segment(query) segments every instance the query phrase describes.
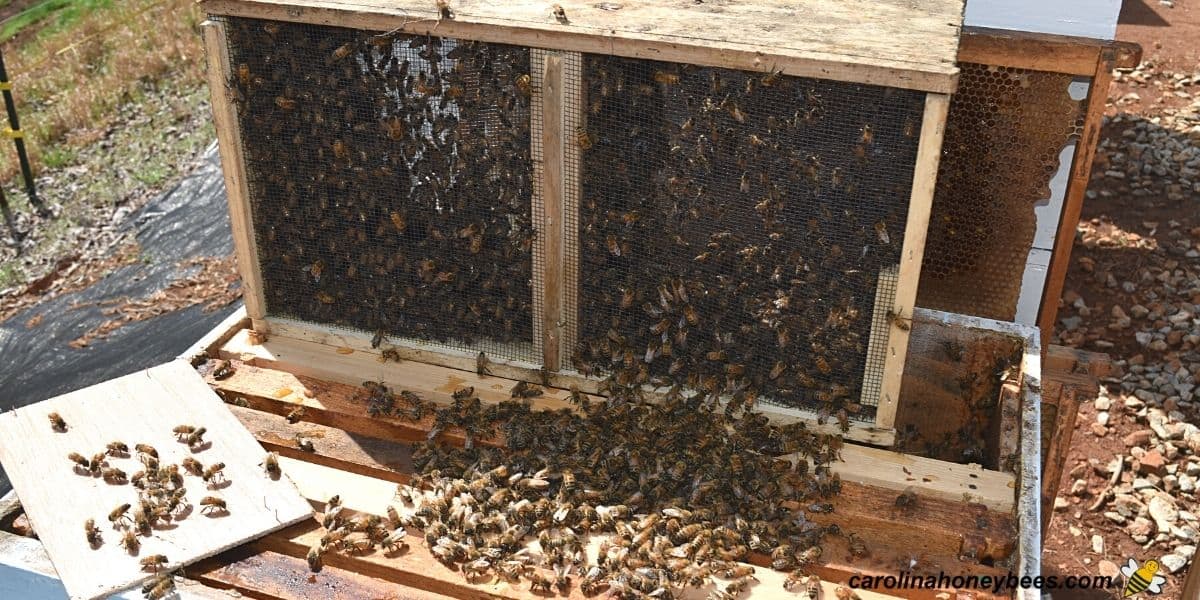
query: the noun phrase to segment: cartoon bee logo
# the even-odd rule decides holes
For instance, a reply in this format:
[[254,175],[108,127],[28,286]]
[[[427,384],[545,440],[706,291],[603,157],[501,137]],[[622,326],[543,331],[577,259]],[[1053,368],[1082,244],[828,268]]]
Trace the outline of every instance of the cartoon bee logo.
[[1134,559],[1130,558],[1127,565],[1120,569],[1126,580],[1123,590],[1123,597],[1127,598],[1143,592],[1156,595],[1162,592],[1162,584],[1166,583],[1166,578],[1157,574],[1160,567],[1159,562],[1152,560],[1148,560],[1140,568]]

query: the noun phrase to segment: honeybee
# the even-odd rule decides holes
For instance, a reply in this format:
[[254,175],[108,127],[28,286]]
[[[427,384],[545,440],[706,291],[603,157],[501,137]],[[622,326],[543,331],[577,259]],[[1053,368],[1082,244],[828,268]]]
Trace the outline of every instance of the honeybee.
[[196,427],[189,425],[177,425],[173,430],[177,438],[177,439],[181,440],[188,436],[196,431]]
[[184,469],[189,473],[200,478],[204,475],[204,467],[199,461],[191,457],[185,457],[181,463]]
[[112,483],[124,483],[127,479],[127,475],[122,469],[112,467],[102,469],[102,478]]
[[214,496],[206,496],[200,500],[201,511],[209,514],[216,513],[221,513],[228,512],[227,506],[225,500]]
[[889,310],[887,316],[890,323],[902,331],[911,331],[911,319],[905,317],[900,313],[893,310]]
[[736,597],[746,590],[750,583],[751,577],[744,577],[733,580],[725,586],[724,591],[732,597]]
[[89,472],[94,476],[100,476],[104,468],[106,455],[104,452],[93,455],[90,461],[88,467]]
[[531,398],[543,395],[544,391],[536,385],[531,385],[524,381],[518,381],[510,391],[511,398]]
[[52,428],[55,432],[65,432],[68,427],[64,419],[56,412],[52,412],[47,415]]
[[322,560],[322,556],[325,550],[325,546],[319,542],[315,542],[310,548],[306,557],[307,564],[312,572],[319,572],[323,565]]
[[124,532],[120,543],[122,547],[124,547],[129,554],[136,555],[140,548],[140,542],[135,531],[131,529],[129,529]]
[[266,456],[261,464],[268,475],[273,479],[278,479],[282,473],[278,461],[278,454],[274,452],[269,452]]
[[315,452],[315,448],[314,443],[310,440],[301,437],[298,435],[295,437],[298,449],[305,452]]
[[156,449],[152,446],[143,443],[135,444],[135,450],[141,454],[150,456],[157,459],[159,455]]
[[835,589],[835,595],[838,600],[861,600],[861,596],[858,595],[856,591],[843,585],[838,585]]
[[857,558],[861,558],[869,555],[869,549],[864,541],[854,533],[850,533],[848,537],[849,550],[852,556]]
[[75,463],[77,469],[81,469],[83,471],[90,471],[90,461],[82,455],[76,452],[70,452],[67,457],[70,460]]
[[886,244],[890,244],[890,237],[887,230],[885,221],[881,220],[876,222],[874,226],[877,236],[881,243]]
[[816,574],[808,576],[806,584],[805,594],[809,600],[818,600],[821,594],[821,580]]
[[577,144],[581,150],[589,150],[594,146],[595,140],[595,136],[590,133],[583,127],[576,127],[575,132],[575,139]]
[[340,61],[350,54],[353,50],[353,45],[350,43],[346,43],[335,49],[331,57],[334,62]]
[[286,415],[286,419],[291,425],[299,422],[305,414],[306,408],[301,405],[293,409]]
[[406,531],[403,527],[398,527],[381,540],[380,545],[389,552],[394,552],[408,546],[404,540],[406,535]]
[[540,590],[548,594],[554,584],[554,580],[544,575],[540,572],[535,570],[527,573],[527,576],[530,581],[530,590]]
[[234,374],[235,370],[232,364],[229,360],[222,359],[216,363],[212,373],[214,379],[219,380],[226,379]]
[[188,446],[194,450],[204,445],[206,441],[202,439],[206,431],[206,427],[198,427],[193,432],[186,436],[185,441]]
[[98,527],[96,527],[94,519],[90,518],[85,521],[84,527],[85,535],[88,544],[94,548],[98,547],[102,542],[101,532]]
[[558,4],[554,4],[552,7],[552,13],[555,18],[559,23],[564,24],[569,24],[569,21],[566,15],[565,11],[562,6]]
[[283,110],[288,111],[295,109],[297,104],[295,100],[284,96],[277,96],[274,100],[277,107]]
[[436,5],[439,15],[439,20],[444,19],[454,19],[454,14],[450,7],[448,0],[436,0]]
[[481,377],[488,374],[489,359],[484,351],[480,351],[476,358],[476,374]]
[[155,554],[143,558],[139,561],[143,569],[151,569],[156,572],[162,567],[166,566],[168,560],[166,556],[161,554]]
[[164,598],[175,589],[175,584],[173,576],[167,574],[155,579],[150,580],[143,586],[142,591],[147,600],[160,600]]
[[529,74],[522,74],[516,78],[515,83],[516,88],[520,94],[527,97],[531,95],[531,78]]
[[770,87],[772,86],[780,80],[783,74],[783,70],[773,70],[760,79],[763,86]]
[[208,482],[214,482],[219,478],[224,479],[223,470],[225,466],[223,462],[218,462],[206,468],[201,476],[203,481]]
[[721,576],[726,579],[739,579],[754,576],[755,570],[753,566],[746,564],[732,564],[722,571],[721,572]]
[[124,503],[112,510],[108,516],[108,520],[113,524],[115,529],[117,523],[121,521],[129,521],[128,511],[131,507],[131,503]]
[[383,350],[382,349],[378,362],[386,363],[390,361],[397,362],[401,362],[402,360],[401,356],[398,350],[394,348],[388,348]]
[[117,457],[126,456],[129,454],[129,449],[127,445],[120,441],[114,441],[107,444],[106,451],[109,456]]
[[680,79],[680,75],[676,73],[659,70],[654,72],[653,78],[656,82],[665,85],[671,85],[679,83]]
[[906,511],[912,510],[917,505],[918,499],[913,487],[908,487],[895,499],[895,506],[899,509]]

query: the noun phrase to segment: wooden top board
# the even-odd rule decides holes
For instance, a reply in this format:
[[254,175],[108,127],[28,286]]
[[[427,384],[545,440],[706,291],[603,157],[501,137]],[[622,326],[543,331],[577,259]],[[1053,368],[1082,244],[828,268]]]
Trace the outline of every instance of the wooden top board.
[[[312,517],[311,507],[286,477],[272,481],[259,465],[266,453],[186,361],[174,361],[0,415],[0,460],[71,598],[92,599],[134,586],[154,575],[140,566],[139,559],[155,554],[166,555],[169,570],[233,547],[267,533]],[[126,443],[132,452],[135,444],[146,443],[156,448],[162,464],[179,463],[188,455],[207,465],[224,461],[227,484],[211,490],[198,477],[184,475],[190,511],[170,524],[153,529],[150,537],[139,537],[140,549],[135,557],[120,546],[121,534],[108,521],[109,512],[122,503],[136,502],[137,490],[127,483],[117,484],[76,472],[67,455],[74,451],[90,457],[117,439]],[[194,452],[175,439],[172,429],[181,424],[204,426],[208,443]],[[226,500],[228,513],[207,515],[201,512],[200,499],[211,494]],[[131,474],[144,468],[135,455],[126,457],[109,457],[108,464]],[[84,521],[94,518],[104,540],[95,550],[85,540]],[[47,414],[57,411],[68,425],[65,433],[52,430]]]
[[[755,0],[615,0],[600,2],[592,0],[516,0],[500,2],[489,0],[448,0],[454,18],[440,18],[434,0],[200,0],[201,8],[210,14],[260,18],[381,31],[399,31],[552,49],[616,55],[758,71],[780,70],[787,74],[944,93],[954,92],[958,72],[956,61],[964,4],[963,0]],[[564,9],[565,23],[552,14],[555,3]]]

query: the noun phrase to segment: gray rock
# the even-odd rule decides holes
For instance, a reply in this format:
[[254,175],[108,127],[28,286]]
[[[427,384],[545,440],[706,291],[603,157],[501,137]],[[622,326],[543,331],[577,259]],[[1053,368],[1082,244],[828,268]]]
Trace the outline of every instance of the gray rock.
[[1148,505],[1148,511],[1151,517],[1160,531],[1169,531],[1171,527],[1178,521],[1179,515],[1178,509],[1173,500],[1168,496],[1164,494],[1158,494],[1150,499]]
[[1187,559],[1174,553],[1163,556],[1160,560],[1160,565],[1169,573],[1173,574],[1183,569],[1187,563]]

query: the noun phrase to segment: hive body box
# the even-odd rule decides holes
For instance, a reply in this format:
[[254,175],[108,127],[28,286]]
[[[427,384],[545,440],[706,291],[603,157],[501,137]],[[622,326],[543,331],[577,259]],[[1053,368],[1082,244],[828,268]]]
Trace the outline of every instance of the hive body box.
[[452,3],[449,15],[427,2],[206,0],[210,80],[248,314],[258,331],[472,370],[481,350],[494,374],[597,391],[599,378],[614,370],[621,385],[676,383],[736,402],[756,395],[774,419],[815,421],[844,407],[852,439],[889,446],[950,95],[955,88],[962,1],[777,3],[773,2],[562,3],[562,15],[541,2]]

